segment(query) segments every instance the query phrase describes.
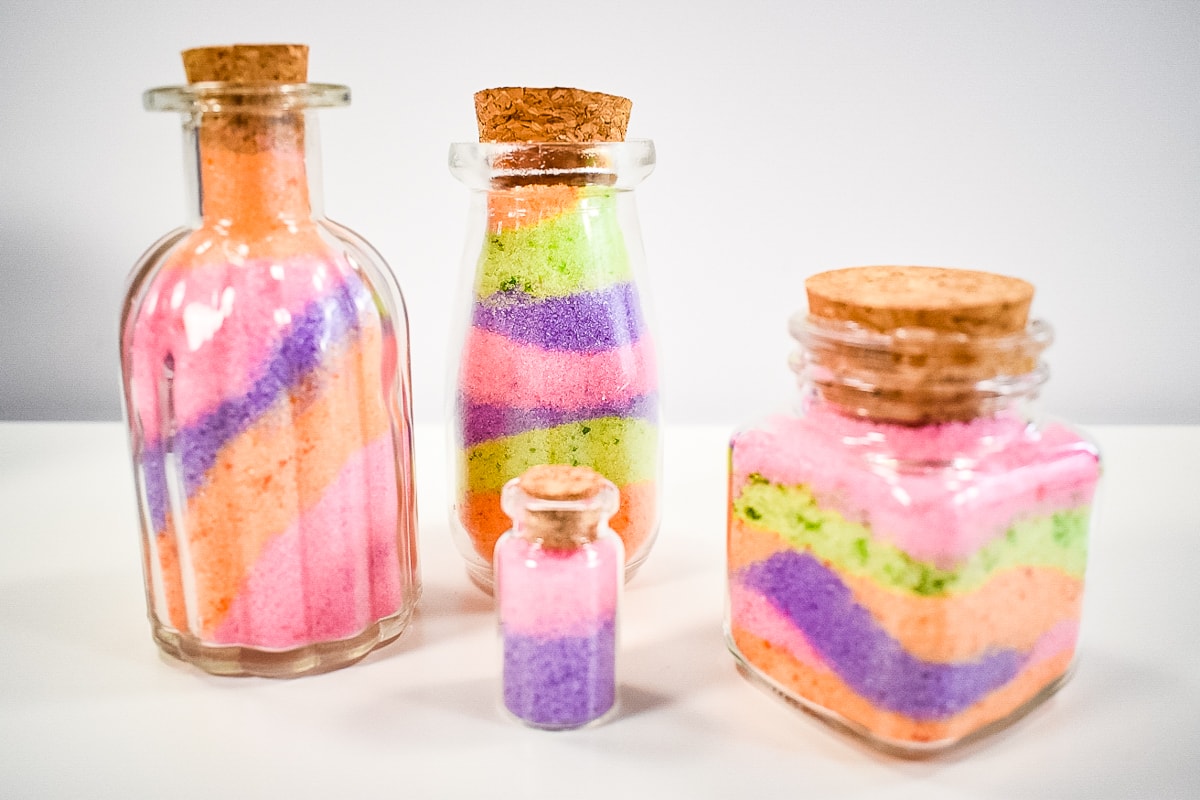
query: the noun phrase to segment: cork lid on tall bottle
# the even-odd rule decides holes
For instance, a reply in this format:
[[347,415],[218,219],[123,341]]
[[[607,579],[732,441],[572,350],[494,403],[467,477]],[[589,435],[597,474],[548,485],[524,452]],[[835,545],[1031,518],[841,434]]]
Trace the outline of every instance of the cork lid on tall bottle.
[[803,338],[807,362],[814,367],[818,388],[825,398],[860,416],[910,424],[969,419],[987,412],[995,399],[979,386],[992,378],[1026,374],[1035,368],[1043,342],[1032,341],[1026,334],[1034,287],[1023,279],[974,270],[912,266],[865,266],[827,271],[810,277],[805,284],[809,308]]
[[610,154],[600,144],[624,142],[632,106],[631,100],[620,96],[568,87],[497,87],[476,92],[474,98],[480,142],[512,145],[494,156],[493,166],[499,172],[493,180],[493,189],[544,186],[612,185],[616,179]]
[[632,106],[631,100],[619,96],[567,87],[538,88],[526,87],[499,87],[478,91],[474,96],[480,142],[624,142]]

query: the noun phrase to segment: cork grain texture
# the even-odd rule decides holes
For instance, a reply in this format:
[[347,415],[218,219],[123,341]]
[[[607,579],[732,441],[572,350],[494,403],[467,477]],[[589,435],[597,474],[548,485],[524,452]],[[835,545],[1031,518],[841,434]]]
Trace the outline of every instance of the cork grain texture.
[[304,83],[307,79],[309,47],[301,44],[237,44],[226,46],[210,46],[190,49],[181,52],[187,78],[190,83],[212,81],[238,83],[273,82],[284,83]]
[[[188,83],[219,82],[235,85],[260,84],[288,84],[303,83],[307,80],[309,47],[302,44],[237,44],[193,48],[181,52]],[[210,153],[221,151],[249,155],[271,152],[302,152],[304,148],[303,114],[297,111],[277,111],[262,113],[270,104],[269,98],[262,98],[256,110],[246,109],[246,113],[206,113],[200,129],[201,150]]]
[[524,143],[539,142],[609,142],[624,141],[632,106],[631,100],[618,96],[566,87],[539,88],[521,87],[500,87],[478,91],[474,96],[480,141]]
[[530,496],[545,500],[570,501],[592,498],[599,494],[605,480],[600,474],[589,468],[565,465],[542,465],[529,468],[519,479],[519,487]]
[[1003,375],[1024,375],[1036,367],[1036,354],[1025,347],[1008,347],[992,344],[1025,331],[1035,287],[1022,279],[972,270],[911,266],[868,266],[834,270],[813,275],[806,282],[810,318],[852,323],[885,334],[918,327],[939,333],[916,351],[897,346],[882,353],[850,343],[828,345],[808,355],[836,378],[818,382],[822,397],[856,416],[911,425],[969,420],[991,412],[993,399],[976,389],[980,382]]
[[[605,483],[603,476],[590,468],[565,465],[539,465],[526,470],[519,479],[519,487],[531,497],[546,501],[576,501],[591,500],[599,495]],[[542,540],[546,547],[571,549],[581,542],[595,539],[601,516],[600,509],[575,510],[565,509],[531,509],[527,511],[524,522],[527,535]]]
[[810,315],[835,320],[853,322],[877,331],[888,332],[905,327],[916,327],[975,335],[994,336],[1019,332],[1026,326],[1034,291],[1032,284],[1017,278],[972,270],[910,266],[869,266],[834,270],[813,275],[805,282]]

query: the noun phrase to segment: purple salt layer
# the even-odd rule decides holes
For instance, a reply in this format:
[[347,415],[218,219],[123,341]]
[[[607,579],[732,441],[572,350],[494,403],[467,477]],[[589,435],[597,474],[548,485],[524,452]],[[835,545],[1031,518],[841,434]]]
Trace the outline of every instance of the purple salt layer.
[[503,696],[506,707],[516,716],[534,725],[563,728],[580,726],[597,719],[612,708],[615,698],[615,618],[608,618],[593,635],[549,638],[504,634]]
[[539,429],[549,428],[564,424],[608,417],[638,418],[654,422],[658,420],[658,399],[655,392],[621,401],[612,401],[581,409],[566,410],[546,407],[528,408],[490,404],[472,403],[460,396],[459,407],[464,446],[472,446],[487,441]]
[[[324,354],[359,326],[355,294],[366,291],[356,284],[342,283],[332,292],[310,303],[299,317],[295,317],[261,368],[261,374],[243,395],[225,400],[212,411],[177,432],[174,438],[174,452],[182,467],[184,489],[188,497],[203,484],[205,474],[215,462],[220,448],[246,430],[286,392],[300,385],[305,376],[318,366]],[[160,439],[144,445],[141,458],[146,499],[155,531],[163,531],[169,503],[167,488],[166,459],[172,443]]]
[[853,689],[878,707],[902,713],[916,720],[936,720],[954,716],[1016,677],[1026,658],[1014,650],[993,650],[972,662],[948,663],[924,661],[913,656],[876,623],[869,611],[856,603],[852,594],[835,573],[810,554],[785,550],[742,570],[740,582],[765,596],[800,630],[828,665]]
[[633,283],[622,283],[594,291],[559,297],[536,299],[518,290],[495,294],[475,304],[473,326],[502,335],[515,341],[536,345],[544,349],[589,352],[603,351],[623,346],[638,340],[643,335],[644,326],[636,289]]

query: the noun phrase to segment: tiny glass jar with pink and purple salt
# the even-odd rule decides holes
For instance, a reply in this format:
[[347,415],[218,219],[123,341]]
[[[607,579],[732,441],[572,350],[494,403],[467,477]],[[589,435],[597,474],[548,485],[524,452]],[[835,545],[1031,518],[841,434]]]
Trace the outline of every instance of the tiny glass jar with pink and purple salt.
[[808,279],[809,310],[791,319],[801,393],[793,407],[738,431],[731,440],[726,631],[728,645],[745,675],[835,726],[895,755],[918,756],[950,748],[1010,724],[1049,697],[1067,679],[1075,659],[1091,513],[1100,470],[1098,449],[1071,426],[1039,414],[1035,401],[1048,373],[1040,357],[1053,338],[1049,324],[1027,318],[1034,287],[1019,279],[973,271],[915,267],[861,267],[822,273]]
[[585,465],[603,474],[619,488],[621,508],[610,524],[626,548],[625,576],[630,579],[647,557],[659,529],[661,442],[657,356],[634,190],[655,168],[655,149],[651,140],[626,140],[616,117],[628,121],[628,99],[582,90],[502,88],[476,94],[482,141],[451,145],[450,171],[472,191],[458,312],[453,328],[450,375],[452,474],[451,529],[472,581],[487,592],[493,588],[493,547],[510,522],[501,507],[501,487],[529,467],[541,464]]
[[624,546],[608,524],[619,504],[617,487],[589,468],[545,464],[531,469],[506,484],[502,493],[503,509],[512,518],[512,528],[500,537],[494,550],[495,592],[503,654],[502,699],[507,712],[528,726],[546,729],[572,729],[596,723],[615,710],[618,609],[623,580]]

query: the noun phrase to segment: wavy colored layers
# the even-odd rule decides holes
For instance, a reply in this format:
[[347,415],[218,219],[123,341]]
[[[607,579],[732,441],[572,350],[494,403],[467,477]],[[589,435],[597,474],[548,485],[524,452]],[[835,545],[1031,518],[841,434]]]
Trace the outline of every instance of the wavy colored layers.
[[[995,538],[1005,535],[1016,508],[1029,517],[1089,505],[1098,478],[1098,457],[1093,447],[1064,425],[1050,424],[1032,435],[1026,420],[1016,415],[912,428],[849,418],[824,407],[815,407],[798,417],[778,415],[759,428],[736,435],[731,479],[736,492],[755,475],[780,486],[804,485],[819,506],[838,510],[849,521],[861,523],[914,557],[948,569]],[[882,462],[898,459],[920,464],[957,459],[971,461],[971,469],[949,483],[959,485],[952,500],[947,498],[947,475],[941,470],[870,470],[860,467],[875,447]],[[802,442],[802,446],[779,447],[780,442]],[[989,491],[972,490],[985,483]]]
[[508,404],[516,408],[555,408],[566,410],[587,408],[601,402],[622,402],[653,393],[656,388],[656,369],[653,345],[648,338],[615,349],[584,353],[554,350],[519,343],[495,333],[472,328],[464,348],[464,358],[459,387],[463,396],[471,403]]
[[[389,348],[371,297],[348,266],[333,261],[314,267],[309,259],[298,264],[259,264],[216,271],[229,279],[226,321],[243,319],[226,331],[221,324],[202,342],[153,311],[134,322],[134,396],[152,398],[167,437],[147,439],[139,458],[149,526],[153,528],[151,567],[159,617],[207,642],[282,649],[351,636],[400,608],[402,588],[397,541],[398,491],[391,417],[381,390]],[[185,420],[176,413],[184,393],[207,396],[211,406]],[[298,298],[293,312],[273,304],[280,293]],[[279,285],[304,284],[272,293],[264,288],[263,272]],[[176,285],[189,286],[189,272],[184,267],[169,274]],[[274,324],[275,334],[239,342],[240,333],[269,331]],[[196,355],[218,340],[217,356]],[[165,382],[160,358],[171,375]]]
[[1022,565],[1055,567],[1070,575],[1081,576],[1085,565],[1089,512],[1087,507],[1066,509],[1044,516],[1027,517],[1014,521],[1003,536],[993,540],[950,570],[915,558],[887,541],[879,541],[870,527],[847,520],[840,512],[822,508],[804,486],[783,487],[760,478],[749,481],[733,504],[734,516],[778,534],[797,549],[810,550],[822,559],[836,564],[841,572],[869,577],[879,585],[924,595],[963,593],[978,589],[997,570]]
[[611,524],[623,540],[629,560],[641,558],[657,524],[655,482],[658,460],[658,397],[654,346],[648,336],[616,212],[616,192],[592,187],[530,186],[489,195],[489,232],[478,265],[475,301],[463,350],[458,385],[460,460],[457,517],[469,535],[475,552],[490,563],[497,537],[511,525],[499,506],[499,489],[530,466],[547,463],[585,465],[596,469],[621,488],[622,508]]
[[[881,585],[868,575],[851,573],[830,560],[826,562],[854,597],[855,602],[866,610],[885,633],[919,658],[934,661],[969,660],[994,647],[1029,651],[1039,638],[1064,620],[1078,618],[1082,597],[1083,581],[1052,567],[1019,566],[996,571],[980,589],[966,594],[925,596]],[[778,534],[755,527],[735,517],[730,528],[730,572],[736,574],[751,563],[764,562],[778,553],[793,552],[791,545]],[[734,618],[742,619],[737,598],[750,597],[745,593],[739,595],[736,586],[730,589]],[[805,548],[795,552],[813,552]]]
[[[1063,675],[1073,656],[1081,607],[1089,506],[1098,473],[1094,452],[1086,463],[1068,437],[1049,437],[1027,451],[1019,469],[955,473],[926,470],[943,482],[942,504],[953,506],[958,494],[1008,520],[1000,534],[977,538],[968,514],[953,518],[959,525],[949,531],[932,526],[939,517],[931,482],[924,502],[905,506],[916,520],[929,508],[927,536],[938,539],[937,547],[902,548],[893,532],[876,526],[891,518],[859,503],[866,495],[855,484],[881,476],[823,441],[771,445],[769,437],[751,437],[747,452],[738,453],[745,435],[738,435],[733,444],[729,530],[729,626],[733,647],[751,668],[789,694],[864,728],[871,735],[900,742],[944,742],[961,738],[1022,708]],[[893,497],[913,498],[913,475],[892,476]],[[808,470],[814,451],[836,456]],[[956,537],[971,539],[975,549],[966,549]],[[827,487],[823,495],[807,481]]]

